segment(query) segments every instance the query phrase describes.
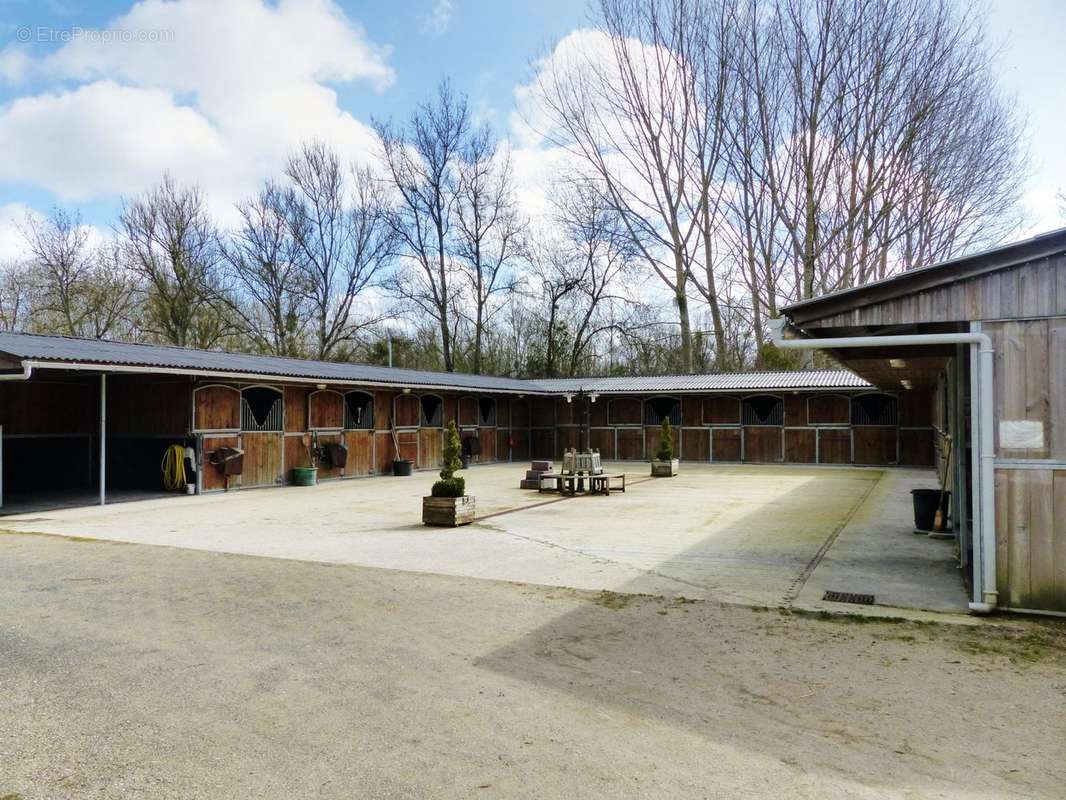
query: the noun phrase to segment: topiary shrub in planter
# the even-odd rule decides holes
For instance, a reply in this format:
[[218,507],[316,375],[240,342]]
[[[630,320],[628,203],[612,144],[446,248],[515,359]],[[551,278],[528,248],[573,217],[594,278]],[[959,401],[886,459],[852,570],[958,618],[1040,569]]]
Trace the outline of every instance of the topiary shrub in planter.
[[455,472],[463,466],[460,458],[461,446],[458,432],[454,421],[450,421],[445,435],[444,464],[440,474],[440,479],[433,484],[430,496],[423,497],[423,525],[455,527],[473,522],[475,514],[475,498],[465,495],[465,478],[455,476]]
[[666,477],[677,476],[679,469],[679,459],[673,457],[673,437],[669,419],[664,419],[662,423],[659,445],[656,457],[651,463],[651,477]]

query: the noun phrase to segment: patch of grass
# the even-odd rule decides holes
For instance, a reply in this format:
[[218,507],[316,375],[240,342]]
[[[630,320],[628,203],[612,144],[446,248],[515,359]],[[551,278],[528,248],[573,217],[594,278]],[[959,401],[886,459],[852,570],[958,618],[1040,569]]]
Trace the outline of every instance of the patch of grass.
[[1066,631],[1060,628],[1029,627],[1021,629],[988,628],[976,634],[960,638],[955,642],[960,650],[972,655],[987,655],[1004,657],[1014,663],[1037,663],[1042,661],[1066,658]]
[[592,602],[607,608],[615,610],[624,608],[629,605],[636,599],[634,595],[624,594],[607,590],[603,590],[593,597]]
[[8,793],[0,796],[0,800],[22,800],[22,795],[18,793]]

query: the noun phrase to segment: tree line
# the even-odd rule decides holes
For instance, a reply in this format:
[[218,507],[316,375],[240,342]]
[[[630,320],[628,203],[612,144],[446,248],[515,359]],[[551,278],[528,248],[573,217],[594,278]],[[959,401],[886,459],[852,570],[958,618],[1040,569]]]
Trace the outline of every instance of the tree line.
[[23,222],[26,256],[0,273],[0,326],[15,329],[334,360],[387,361],[404,366],[528,376],[721,370],[791,365],[765,342],[765,324],[785,303],[860,284],[996,242],[1017,228],[1024,155],[1022,121],[997,85],[980,15],[948,0],[600,0],[576,48],[564,41],[536,64],[520,108],[527,125],[562,163],[546,190],[550,209],[532,218],[522,212],[509,149],[487,125],[475,123],[466,96],[445,81],[403,121],[375,120],[378,153],[342,154],[325,141],[307,141],[289,156],[283,170],[236,207],[237,224],[220,229],[201,190],[169,174],[146,193],[125,199],[112,236],[97,241],[76,215],[62,209]]

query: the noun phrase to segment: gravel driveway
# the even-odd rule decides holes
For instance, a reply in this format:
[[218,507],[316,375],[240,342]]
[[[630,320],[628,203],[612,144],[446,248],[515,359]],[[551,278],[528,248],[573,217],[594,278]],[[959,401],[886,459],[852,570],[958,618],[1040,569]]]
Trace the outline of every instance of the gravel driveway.
[[976,626],[829,620],[745,608],[287,560],[33,535],[0,534],[0,797],[43,798],[567,798],[590,797],[855,798],[1060,798],[1066,781],[1066,661],[1062,626],[1014,621]]

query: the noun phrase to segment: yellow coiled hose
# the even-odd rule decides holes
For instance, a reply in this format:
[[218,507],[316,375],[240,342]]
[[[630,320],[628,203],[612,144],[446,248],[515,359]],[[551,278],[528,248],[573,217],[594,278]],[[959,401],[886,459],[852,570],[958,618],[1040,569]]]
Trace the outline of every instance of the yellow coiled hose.
[[165,489],[172,491],[184,491],[187,483],[184,460],[185,454],[185,447],[180,444],[174,444],[167,448],[161,464]]

